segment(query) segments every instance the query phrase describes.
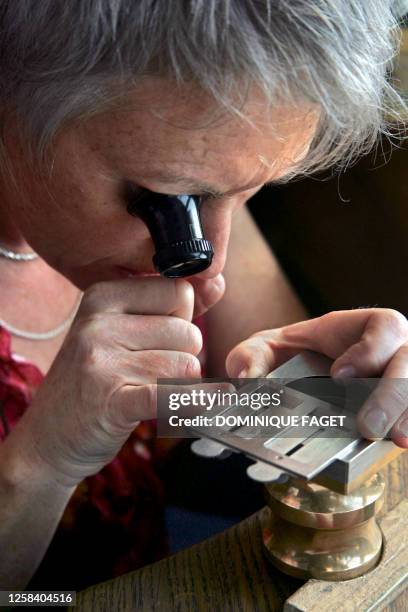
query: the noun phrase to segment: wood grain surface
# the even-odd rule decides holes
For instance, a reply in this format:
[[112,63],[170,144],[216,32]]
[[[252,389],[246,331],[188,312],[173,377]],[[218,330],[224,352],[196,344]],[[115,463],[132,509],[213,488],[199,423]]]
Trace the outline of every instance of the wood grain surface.
[[[268,511],[264,509],[225,532],[159,562],[123,576],[92,587],[78,594],[76,607],[71,609],[76,612],[122,612],[126,611],[165,612],[250,612],[281,611],[286,599],[303,585],[302,581],[286,576],[271,568],[263,555],[261,535],[262,526]],[[408,453],[406,452],[383,470],[388,484],[384,506],[379,516],[383,516],[407,497],[408,487]],[[408,608],[408,593],[406,590],[398,599],[384,609],[388,612],[406,612]],[[337,603],[336,612],[341,612],[341,602]]]

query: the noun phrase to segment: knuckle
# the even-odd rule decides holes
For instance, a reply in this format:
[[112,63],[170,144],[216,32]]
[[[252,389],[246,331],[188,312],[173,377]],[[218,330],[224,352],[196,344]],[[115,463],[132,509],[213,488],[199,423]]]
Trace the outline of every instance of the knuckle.
[[72,327],[72,332],[80,339],[86,339],[90,341],[95,338],[99,338],[105,334],[106,330],[106,326],[104,318],[96,314],[85,317],[80,317],[76,319]]
[[318,319],[323,322],[330,324],[334,322],[338,323],[337,322],[339,317],[339,313],[336,311],[331,311],[329,312],[324,314]]
[[100,297],[103,290],[103,283],[96,283],[89,287],[88,287],[84,293],[83,298],[82,300],[84,304],[92,304],[97,301]]
[[201,372],[201,368],[199,360],[195,356],[187,354],[180,354],[178,362],[178,369],[180,373],[183,377],[190,378],[195,378],[200,376]]
[[178,296],[189,297],[192,293],[192,297],[194,297],[194,294],[192,286],[187,280],[180,278],[181,279],[176,279],[174,280],[175,286]]
[[372,361],[380,357],[375,337],[371,334],[364,334],[360,341],[353,345],[348,349],[347,353],[351,353],[355,352],[362,358]]
[[196,355],[201,351],[203,342],[201,333],[198,327],[192,323],[184,319],[177,317],[169,317],[170,321],[168,321],[169,325],[169,332],[171,333],[171,337],[175,340],[175,345],[182,347],[185,351]]
[[346,353],[348,355],[353,355],[352,359],[356,358],[367,364],[376,371],[381,371],[383,364],[383,357],[381,351],[378,350],[378,344],[371,335],[362,338],[357,344],[352,346]]
[[169,359],[158,351],[144,351],[140,354],[140,358],[135,363],[138,367],[139,376],[144,382],[147,378],[154,377],[159,377],[166,376],[170,370]]
[[262,352],[269,352],[269,343],[268,339],[263,336],[259,336],[257,337],[252,337],[247,340],[241,344],[241,351],[246,352],[244,353],[250,354]]
[[259,346],[263,345],[263,339],[250,337],[239,344],[231,351],[228,357],[231,359],[249,359],[253,353],[257,350]]
[[106,365],[110,360],[110,354],[105,342],[101,342],[104,331],[104,326],[102,321],[98,319],[90,319],[81,323],[76,329],[72,340],[75,344],[75,349],[76,357],[80,362],[84,368]]
[[85,368],[98,368],[106,365],[109,361],[109,355],[107,351],[99,344],[89,343],[89,342],[82,345],[82,363]]
[[193,355],[197,355],[201,350],[203,346],[203,342],[201,333],[198,327],[191,323],[187,323],[186,329],[187,343],[188,346]]
[[251,338],[259,338],[263,339],[267,338],[275,332],[275,330],[271,329],[267,329],[265,330],[261,330],[253,333],[250,337]]
[[103,281],[94,284],[87,288],[83,296],[81,303],[80,311],[87,311],[95,309],[101,304],[111,291],[111,284],[105,281]]
[[194,290],[192,286],[189,282],[184,279],[175,279],[175,287],[177,303],[182,304],[186,303],[190,305],[194,304]]
[[397,338],[406,339],[408,338],[408,322],[405,316],[400,312],[394,309],[384,309],[381,313],[382,322],[390,329]]

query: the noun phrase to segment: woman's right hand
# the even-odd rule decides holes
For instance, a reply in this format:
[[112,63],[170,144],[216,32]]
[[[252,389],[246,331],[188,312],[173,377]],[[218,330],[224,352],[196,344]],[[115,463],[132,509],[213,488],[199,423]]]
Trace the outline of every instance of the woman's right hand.
[[12,444],[28,466],[67,487],[73,487],[86,477],[95,473],[114,458],[139,421],[154,418],[156,409],[156,382],[158,378],[192,378],[200,376],[200,364],[197,357],[202,345],[201,331],[191,322],[194,306],[194,290],[188,281],[150,277],[98,283],[85,292],[75,320],[49,372],[38,390],[30,407],[3,444]]

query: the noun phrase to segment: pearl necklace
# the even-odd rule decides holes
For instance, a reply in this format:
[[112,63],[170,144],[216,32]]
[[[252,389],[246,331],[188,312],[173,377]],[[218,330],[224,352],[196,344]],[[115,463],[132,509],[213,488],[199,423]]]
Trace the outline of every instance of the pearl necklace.
[[81,295],[68,317],[68,318],[56,327],[46,332],[31,332],[26,330],[22,330],[14,326],[0,318],[0,326],[7,330],[10,334],[24,339],[36,341],[43,341],[55,338],[68,328],[71,324],[77,312],[81,299]]
[[38,258],[38,254],[34,252],[25,253],[21,253],[15,252],[0,246],[0,256],[15,261],[30,261],[34,260]]
[[[66,320],[54,328],[45,332],[32,332],[20,329],[0,318],[0,326],[7,330],[10,334],[24,339],[36,341],[43,341],[55,338],[68,328],[71,324],[79,307],[80,299],[78,299],[73,309]],[[33,252],[25,253],[21,253],[15,252],[0,246],[0,256],[16,262],[23,262],[35,260],[39,257],[37,253]]]

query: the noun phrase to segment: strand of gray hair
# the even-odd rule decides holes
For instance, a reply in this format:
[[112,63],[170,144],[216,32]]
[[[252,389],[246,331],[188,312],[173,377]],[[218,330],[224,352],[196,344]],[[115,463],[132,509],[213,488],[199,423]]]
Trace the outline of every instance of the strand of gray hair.
[[[3,128],[11,110],[20,117],[30,149],[37,156],[43,156],[57,133],[67,122],[83,119],[106,108],[119,99],[144,76],[155,75],[174,80],[175,86],[193,83],[210,94],[221,108],[245,116],[245,96],[253,84],[262,89],[271,107],[278,102],[297,105],[306,102],[320,108],[319,130],[305,159],[294,169],[293,174],[306,174],[323,168],[349,164],[356,156],[371,149],[381,134],[387,134],[406,110],[405,103],[394,87],[389,77],[398,46],[399,31],[392,0],[0,0],[0,91]],[[397,0],[400,13],[406,0]]]

